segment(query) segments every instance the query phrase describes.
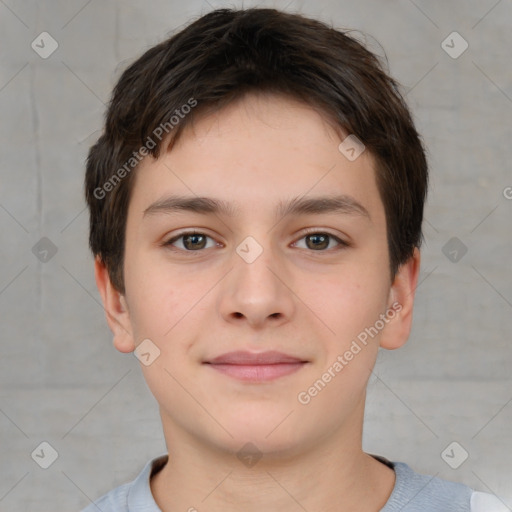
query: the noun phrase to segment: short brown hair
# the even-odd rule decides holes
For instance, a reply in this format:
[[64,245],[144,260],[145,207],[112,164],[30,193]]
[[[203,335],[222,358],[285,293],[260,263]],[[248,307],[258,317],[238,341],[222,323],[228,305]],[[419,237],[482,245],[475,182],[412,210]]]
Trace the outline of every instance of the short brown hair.
[[[86,165],[85,194],[90,213],[89,246],[107,267],[112,284],[121,293],[125,294],[123,268],[126,221],[135,168],[143,153],[158,157],[162,149],[162,139],[154,136],[162,126],[168,127],[170,146],[177,140],[184,127],[201,113],[211,113],[250,92],[285,94],[320,110],[330,122],[360,139],[375,159],[378,189],[385,208],[391,277],[412,255],[414,248],[421,246],[423,209],[427,191],[428,171],[425,151],[397,82],[387,74],[379,58],[346,32],[335,29],[320,21],[274,9],[254,8],[243,10],[222,8],[209,12],[166,40],[149,49],[123,72],[114,89],[106,115],[104,132],[90,149]],[[170,119],[177,116],[187,104],[196,106],[171,127]]]

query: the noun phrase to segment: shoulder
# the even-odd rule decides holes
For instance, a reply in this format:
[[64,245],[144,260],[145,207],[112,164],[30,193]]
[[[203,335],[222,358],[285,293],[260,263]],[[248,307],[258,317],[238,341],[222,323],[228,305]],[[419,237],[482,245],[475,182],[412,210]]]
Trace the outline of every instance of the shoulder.
[[167,454],[149,461],[144,467],[137,477],[131,482],[127,483],[115,488],[86,507],[80,512],[137,512],[141,511],[148,512],[160,512],[151,493],[150,484],[150,476],[163,467],[167,460]]
[[487,493],[476,491],[464,484],[446,480],[435,476],[417,473],[404,462],[392,462],[396,477],[394,488],[385,506],[380,512],[422,512],[426,510],[430,512],[507,512],[510,510],[495,496]]
[[82,510],[82,512],[98,512],[99,509],[103,512],[127,512],[129,511],[127,498],[131,487],[132,487],[132,483],[127,483],[112,490]]

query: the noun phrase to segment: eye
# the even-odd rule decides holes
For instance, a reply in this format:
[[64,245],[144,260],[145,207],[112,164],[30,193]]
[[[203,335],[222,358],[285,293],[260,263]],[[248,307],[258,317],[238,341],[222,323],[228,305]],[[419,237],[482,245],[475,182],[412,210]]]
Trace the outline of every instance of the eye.
[[[182,246],[177,248],[179,249],[191,252],[206,248],[206,240],[209,239],[214,240],[206,234],[200,232],[192,231],[190,232],[184,232],[172,238],[163,244],[166,246],[173,246],[176,241],[183,239]],[[215,246],[215,243],[212,245]]]
[[[334,240],[339,245],[334,249],[341,249],[350,245],[345,242],[338,237],[332,234],[327,232],[317,231],[310,231],[304,236],[300,240],[306,240],[306,249],[312,249],[318,252],[325,252],[324,249],[330,248],[330,241]],[[297,245],[298,242],[296,242],[292,245]]]
[[[174,250],[180,250],[188,252],[197,252],[203,249],[214,247],[216,243],[213,238],[199,231],[187,231],[173,237],[163,244]],[[331,242],[334,240],[337,244],[333,250],[342,249],[350,245],[331,233],[319,231],[311,231],[298,240],[306,240],[306,249],[311,249],[316,252],[326,252],[325,249],[332,249]],[[209,247],[207,244],[207,239],[214,241]],[[174,244],[180,240],[181,246]],[[298,242],[294,242],[293,246],[297,246]]]

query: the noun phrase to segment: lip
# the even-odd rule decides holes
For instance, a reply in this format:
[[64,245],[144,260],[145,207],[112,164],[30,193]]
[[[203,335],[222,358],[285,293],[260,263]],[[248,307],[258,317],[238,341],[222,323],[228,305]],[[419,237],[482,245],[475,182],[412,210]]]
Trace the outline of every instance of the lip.
[[267,351],[258,353],[246,351],[233,351],[218,356],[205,362],[212,364],[250,365],[264,365],[290,363],[294,363],[307,362],[299,358],[277,351]]
[[244,351],[236,351],[223,354],[203,363],[208,365],[215,370],[239,380],[258,382],[270,381],[296,372],[309,362],[290,355],[275,351],[270,351],[255,353]]

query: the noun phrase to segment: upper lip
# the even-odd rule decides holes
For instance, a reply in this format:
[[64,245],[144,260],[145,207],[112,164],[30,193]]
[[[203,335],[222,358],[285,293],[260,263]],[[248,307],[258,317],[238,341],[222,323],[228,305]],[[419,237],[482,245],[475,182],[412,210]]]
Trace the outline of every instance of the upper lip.
[[256,353],[245,351],[233,351],[218,356],[210,360],[205,361],[206,363],[213,364],[253,365],[262,365],[286,363],[293,363],[306,362],[305,360],[277,351],[268,351]]

